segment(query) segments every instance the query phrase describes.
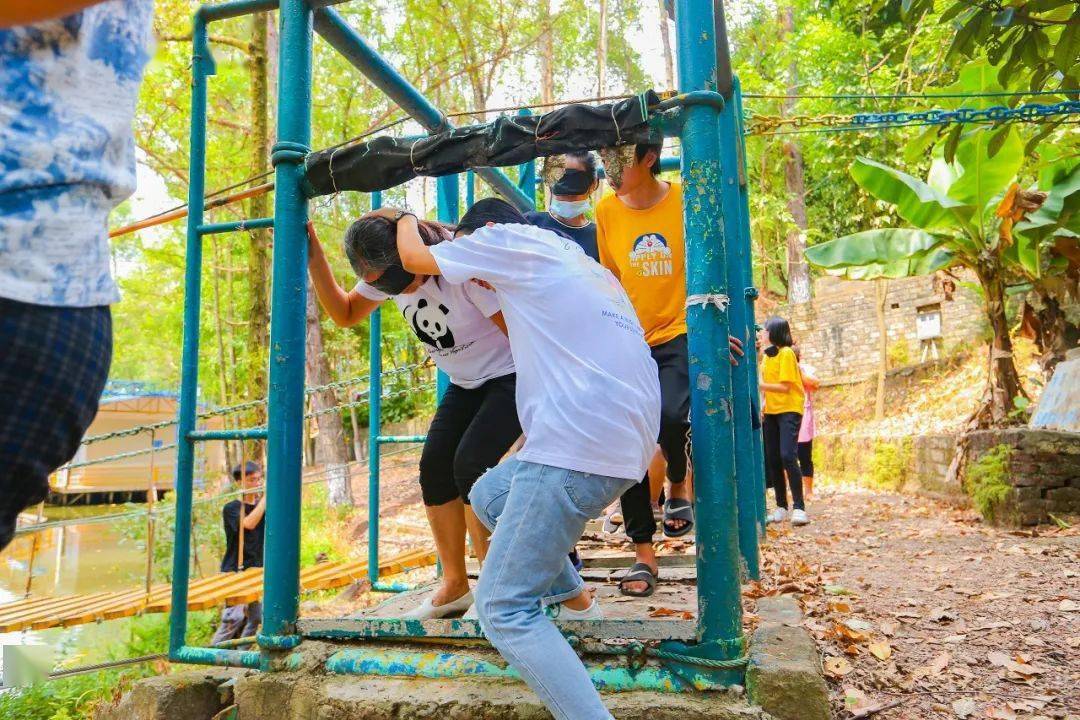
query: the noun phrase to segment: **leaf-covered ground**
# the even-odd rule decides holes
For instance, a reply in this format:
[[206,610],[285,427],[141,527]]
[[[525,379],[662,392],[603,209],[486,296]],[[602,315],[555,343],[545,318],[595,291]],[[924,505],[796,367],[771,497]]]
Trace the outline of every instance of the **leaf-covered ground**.
[[772,530],[765,554],[765,580],[753,593],[798,592],[806,611],[805,625],[820,643],[837,718],[955,718],[1080,719],[1080,535],[1076,528],[1015,532],[986,527],[975,514],[926,499],[847,488],[822,490],[809,506],[814,522],[807,527]]

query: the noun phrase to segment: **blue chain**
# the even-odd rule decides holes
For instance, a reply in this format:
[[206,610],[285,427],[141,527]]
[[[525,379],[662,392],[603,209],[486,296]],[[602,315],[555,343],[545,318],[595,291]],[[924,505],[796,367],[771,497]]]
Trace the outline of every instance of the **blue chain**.
[[920,112],[903,112],[863,113],[852,115],[850,122],[851,126],[862,127],[878,125],[898,126],[911,124],[936,125],[956,123],[1026,121],[1037,121],[1045,118],[1080,113],[1080,101],[1064,101],[1054,104],[1028,103],[1015,108],[1003,106],[995,106],[983,109],[961,108],[953,111],[936,109]]

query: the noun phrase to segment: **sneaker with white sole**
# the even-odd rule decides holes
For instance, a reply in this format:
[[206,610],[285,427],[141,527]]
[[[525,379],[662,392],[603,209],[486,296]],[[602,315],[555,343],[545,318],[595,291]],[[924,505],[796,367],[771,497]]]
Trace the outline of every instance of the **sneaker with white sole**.
[[810,523],[810,519],[805,511],[801,509],[794,509],[791,514],[791,523],[795,526],[804,526]]
[[788,513],[785,508],[775,508],[769,515],[766,522],[770,524],[776,523],[780,523],[787,519]]
[[473,605],[474,599],[471,590],[456,600],[436,606],[432,602],[432,596],[428,597],[417,607],[403,614],[402,617],[408,619],[418,619],[422,620],[443,618],[452,615],[460,615],[468,610]]
[[583,610],[574,610],[560,603],[547,606],[544,611],[547,616],[552,619],[565,620],[598,620],[603,619],[603,613],[595,597],[594,597],[589,607]]

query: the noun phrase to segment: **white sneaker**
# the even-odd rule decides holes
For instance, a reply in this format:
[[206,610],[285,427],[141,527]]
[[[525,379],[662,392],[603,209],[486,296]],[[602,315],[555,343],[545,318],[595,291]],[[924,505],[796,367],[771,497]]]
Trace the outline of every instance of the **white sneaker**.
[[794,509],[791,514],[791,523],[795,526],[804,526],[810,523],[809,517],[805,511],[801,509]]
[[425,599],[421,605],[403,614],[402,617],[408,619],[436,619],[463,613],[471,607],[474,601],[471,591],[451,602],[436,606],[432,604],[432,595]]
[[776,523],[780,523],[787,519],[788,513],[786,509],[782,508],[776,508],[769,515],[766,522],[770,524]]
[[603,619],[603,613],[595,597],[594,597],[589,607],[583,610],[574,610],[560,603],[550,605],[545,608],[545,614],[552,619],[567,620],[599,620]]

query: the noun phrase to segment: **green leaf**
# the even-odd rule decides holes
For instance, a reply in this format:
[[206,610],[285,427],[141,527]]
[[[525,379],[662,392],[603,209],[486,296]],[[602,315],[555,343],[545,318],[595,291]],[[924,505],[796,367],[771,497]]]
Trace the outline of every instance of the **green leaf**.
[[1001,194],[1015,177],[1023,161],[1023,145],[1014,128],[1009,127],[1004,141],[996,156],[991,159],[989,153],[990,132],[984,129],[972,132],[963,138],[956,149],[956,162],[964,172],[950,188],[948,195],[956,201],[982,208],[996,195]]
[[946,55],[946,60],[958,55],[969,55],[984,24],[990,16],[989,11],[979,10],[972,15],[957,33]]
[[851,174],[860,186],[879,199],[895,205],[899,216],[919,228],[926,229],[956,228],[972,216],[975,209],[940,192],[918,179],[901,171],[865,157],[858,157],[851,168]]
[[924,254],[942,245],[942,238],[917,229],[905,228],[885,228],[860,232],[808,247],[805,253],[807,261],[819,267],[830,269],[874,264],[889,264]]
[[1012,22],[1015,12],[1014,8],[1008,7],[996,13],[993,18],[992,25],[999,27],[1008,27]]
[[905,145],[904,152],[904,159],[906,163],[911,164],[917,163],[925,157],[928,149],[936,142],[940,131],[940,127],[932,125],[925,128]]
[[1080,57],[1080,7],[1078,7],[1062,30],[1054,49],[1053,62],[1062,73],[1067,73]]
[[1002,126],[994,131],[987,145],[988,155],[989,158],[994,158],[1002,148],[1011,130],[1008,126]]
[[1018,265],[1030,276],[1036,278],[1041,277],[1040,256],[1040,249],[1041,241],[1033,235],[1018,232],[1014,228],[1013,235],[1013,243],[1003,251],[1002,256],[1006,262]]
[[957,124],[949,130],[943,150],[943,156],[945,161],[950,164],[954,162],[957,148],[963,131],[963,125]]

